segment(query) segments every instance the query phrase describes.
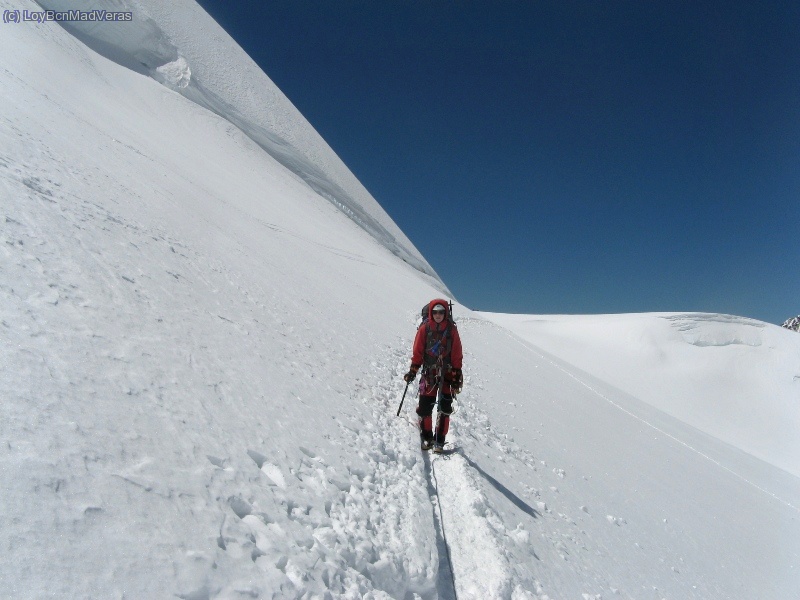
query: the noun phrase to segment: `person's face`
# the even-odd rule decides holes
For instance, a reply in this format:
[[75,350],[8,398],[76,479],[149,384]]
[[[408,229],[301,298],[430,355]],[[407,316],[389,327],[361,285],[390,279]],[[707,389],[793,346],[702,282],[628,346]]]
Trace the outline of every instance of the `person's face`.
[[434,309],[432,312],[433,317],[434,321],[438,324],[442,322],[445,316],[445,310],[443,309]]

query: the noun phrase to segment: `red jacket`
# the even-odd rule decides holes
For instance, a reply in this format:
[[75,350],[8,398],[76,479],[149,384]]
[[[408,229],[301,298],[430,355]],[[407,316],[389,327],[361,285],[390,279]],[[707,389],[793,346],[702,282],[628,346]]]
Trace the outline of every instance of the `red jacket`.
[[[447,343],[450,347],[449,358],[445,354],[445,364],[449,363],[453,368],[462,369],[463,352],[460,337],[455,324],[449,320],[449,305],[447,301],[440,299],[433,299],[428,306],[428,319],[418,329],[413,346],[412,365],[422,366],[425,362],[426,345],[429,331],[440,332],[448,328],[447,337],[452,341]],[[437,303],[445,307],[445,318],[438,326],[432,317],[431,310]],[[429,363],[432,358],[429,354]]]

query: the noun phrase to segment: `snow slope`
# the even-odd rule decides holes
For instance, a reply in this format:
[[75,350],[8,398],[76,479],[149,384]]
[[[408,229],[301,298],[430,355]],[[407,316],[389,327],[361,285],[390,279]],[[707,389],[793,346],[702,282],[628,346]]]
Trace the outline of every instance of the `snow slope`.
[[711,435],[795,475],[800,476],[800,355],[800,338],[783,328],[751,319],[726,315],[689,313],[624,315],[546,316],[487,314],[486,318],[509,328],[549,353],[681,420]]
[[[56,24],[2,25],[0,78],[0,475],[0,596],[15,598],[514,598],[792,598],[800,584],[800,479],[733,447],[548,353],[508,329],[456,305],[465,352],[466,382],[449,438],[455,451],[438,458],[420,454],[413,420],[414,390],[410,390],[400,419],[395,417],[420,305],[438,293],[437,282],[403,261],[232,123],[152,79],[97,54]],[[0,10],[37,9],[25,0],[0,0]]]
[[329,201],[396,255],[435,280],[442,291],[446,289],[436,273],[409,240],[321,137],[266,75],[194,0],[102,0],[89,3],[81,0],[37,0],[42,9],[64,11],[78,8],[132,13],[132,22],[118,23],[86,21],[63,21],[64,27],[96,51],[126,67],[151,77],[201,106],[215,113],[235,126],[316,192]]

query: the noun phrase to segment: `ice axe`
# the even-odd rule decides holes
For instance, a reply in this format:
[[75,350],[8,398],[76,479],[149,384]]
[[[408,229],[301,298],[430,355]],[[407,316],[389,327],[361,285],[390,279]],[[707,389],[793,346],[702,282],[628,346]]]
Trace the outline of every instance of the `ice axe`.
[[399,416],[402,408],[407,391],[411,381],[408,381],[404,392],[402,397],[401,402],[398,408],[397,415],[395,416]]

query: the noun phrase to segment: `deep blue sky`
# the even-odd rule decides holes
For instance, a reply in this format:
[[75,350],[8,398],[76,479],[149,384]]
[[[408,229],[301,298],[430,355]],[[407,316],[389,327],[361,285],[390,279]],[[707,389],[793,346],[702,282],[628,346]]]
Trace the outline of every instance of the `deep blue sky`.
[[533,313],[589,313],[675,311],[727,312],[779,323],[800,311],[800,2],[707,2],[447,0],[203,0],[199,2],[263,69],[326,140],[431,263],[460,301],[479,310]]

